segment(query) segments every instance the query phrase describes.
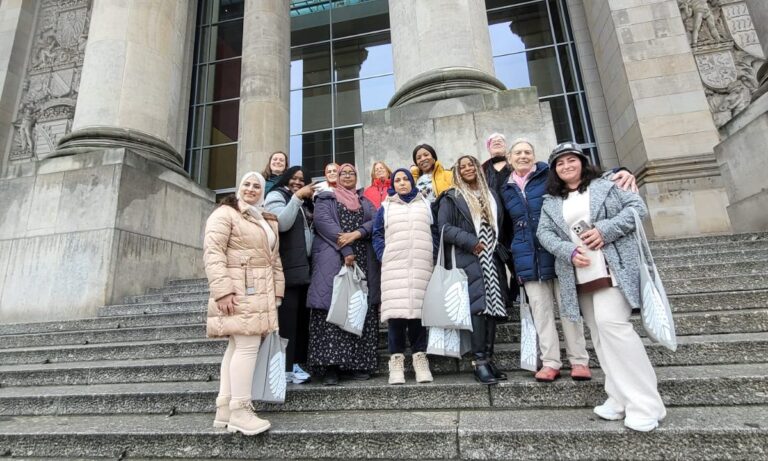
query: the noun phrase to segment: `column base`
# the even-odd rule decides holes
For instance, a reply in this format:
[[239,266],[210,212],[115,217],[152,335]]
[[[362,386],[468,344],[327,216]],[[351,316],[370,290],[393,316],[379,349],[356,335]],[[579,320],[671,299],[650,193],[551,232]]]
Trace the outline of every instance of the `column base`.
[[406,82],[391,98],[388,106],[392,107],[421,102],[425,102],[459,97],[476,94],[504,91],[506,87],[501,81],[486,73],[473,68],[457,67],[448,67],[427,72],[419,75]]
[[104,305],[122,303],[125,296],[145,293],[148,288],[161,286],[170,279],[203,276],[202,235],[205,222],[214,205],[214,195],[187,178],[127,149],[111,149],[50,159],[33,164],[35,170],[19,169],[0,180],[0,213],[4,218],[0,225],[0,323],[27,322],[82,318],[96,315],[98,308]]
[[47,158],[52,158],[107,149],[124,148],[144,157],[148,160],[156,162],[172,170],[186,175],[183,166],[184,158],[171,145],[151,135],[136,130],[112,127],[85,127],[74,131],[60,139],[56,152]]

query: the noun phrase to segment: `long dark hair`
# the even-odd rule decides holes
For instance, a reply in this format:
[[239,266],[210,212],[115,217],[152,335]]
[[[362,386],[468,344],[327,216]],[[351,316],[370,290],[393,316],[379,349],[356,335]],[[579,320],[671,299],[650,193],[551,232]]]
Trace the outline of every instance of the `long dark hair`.
[[[569,193],[573,191],[565,183],[557,174],[555,164],[549,167],[546,192],[550,195],[566,199]],[[602,176],[602,171],[597,167],[590,165],[580,156],[578,156],[581,162],[582,167],[581,176],[581,181],[577,189],[579,193],[584,193],[587,189],[592,180]]]
[[286,169],[282,175],[278,179],[272,188],[287,187],[290,180],[296,173],[297,171],[301,171],[304,176],[306,185],[307,174],[301,166],[293,166]]

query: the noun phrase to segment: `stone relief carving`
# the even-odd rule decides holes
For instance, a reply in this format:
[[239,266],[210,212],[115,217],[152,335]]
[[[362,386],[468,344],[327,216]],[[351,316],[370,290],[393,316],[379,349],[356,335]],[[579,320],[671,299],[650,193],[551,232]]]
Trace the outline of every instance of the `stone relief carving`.
[[746,4],[743,0],[678,0],[682,19],[688,34],[695,59],[715,122],[718,127],[726,123],[735,115],[749,105],[752,95],[758,89],[757,71],[765,61],[759,41]]
[[10,160],[35,159],[44,159],[54,151],[59,139],[70,131],[76,103],[90,19],[91,0],[44,0],[40,7],[33,43],[16,118],[14,135],[10,155]]

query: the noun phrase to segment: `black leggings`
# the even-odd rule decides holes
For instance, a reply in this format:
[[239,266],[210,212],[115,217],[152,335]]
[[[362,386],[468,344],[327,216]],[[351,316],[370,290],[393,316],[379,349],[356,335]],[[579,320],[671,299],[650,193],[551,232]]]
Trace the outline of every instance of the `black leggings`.
[[286,287],[285,294],[282,305],[278,309],[278,314],[279,330],[281,337],[289,340],[286,350],[286,371],[293,371],[293,363],[307,363],[307,354],[309,330],[309,311],[306,306],[308,285],[300,285],[298,286]]

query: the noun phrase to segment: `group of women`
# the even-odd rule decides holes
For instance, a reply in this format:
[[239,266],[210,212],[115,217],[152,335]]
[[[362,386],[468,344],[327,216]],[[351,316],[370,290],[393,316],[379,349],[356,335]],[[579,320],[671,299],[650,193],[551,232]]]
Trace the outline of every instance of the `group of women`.
[[[463,269],[467,277],[472,324],[471,351],[475,380],[490,385],[509,378],[493,361],[497,323],[507,318],[507,308],[516,294],[509,289],[507,269],[514,269],[512,281],[529,301],[540,344],[542,364],[534,378],[547,383],[560,377],[561,359],[554,307],[557,300],[572,380],[591,380],[582,317],[587,323],[605,378],[606,402],[593,410],[603,419],[622,420],[629,429],[652,431],[666,414],[656,387],[656,378],[641,341],[628,319],[632,309],[639,307],[639,255],[633,243],[633,208],[642,216],[647,210],[636,192],[634,177],[624,170],[601,175],[575,143],[558,144],[547,162],[536,162],[532,143],[520,138],[508,146],[505,136],[494,132],[485,143],[491,158],[482,166],[475,156],[462,155],[449,170],[441,165],[434,148],[424,143],[413,148],[413,167],[390,170],[382,161],[373,164],[370,187],[361,190],[358,171],[352,164],[327,165],[323,183],[310,183],[300,166],[288,168],[285,153],[273,153],[263,174],[247,172],[239,183],[236,196],[225,200],[210,216],[205,231],[205,262],[211,293],[208,309],[208,336],[230,338],[221,369],[221,382],[214,425],[251,435],[269,429],[269,422],[257,417],[249,396],[260,338],[279,327],[280,335],[289,340],[286,355],[286,380],[302,384],[310,377],[300,364],[326,385],[337,385],[341,379],[367,380],[378,368],[378,334],[380,322],[387,322],[390,384],[404,384],[408,348],[417,383],[433,381],[427,353],[428,331],[421,323],[422,305],[441,241],[445,248],[446,266]],[[342,267],[356,265],[365,274],[368,291],[368,309],[360,337],[326,321],[336,275]]]

